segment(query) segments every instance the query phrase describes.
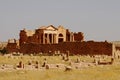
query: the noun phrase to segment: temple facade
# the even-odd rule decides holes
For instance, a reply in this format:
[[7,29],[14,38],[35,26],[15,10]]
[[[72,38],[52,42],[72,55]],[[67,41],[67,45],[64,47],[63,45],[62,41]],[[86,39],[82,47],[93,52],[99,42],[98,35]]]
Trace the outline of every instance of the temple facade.
[[31,43],[46,44],[57,44],[61,42],[70,42],[79,41],[83,41],[84,39],[83,33],[82,32],[76,33],[71,32],[67,29],[66,29],[62,26],[58,26],[58,28],[57,28],[52,25],[48,25],[50,26],[45,27],[47,26],[43,26],[35,30],[28,30],[24,29],[20,31],[20,38],[19,42],[21,42],[18,44],[22,45],[24,43]]

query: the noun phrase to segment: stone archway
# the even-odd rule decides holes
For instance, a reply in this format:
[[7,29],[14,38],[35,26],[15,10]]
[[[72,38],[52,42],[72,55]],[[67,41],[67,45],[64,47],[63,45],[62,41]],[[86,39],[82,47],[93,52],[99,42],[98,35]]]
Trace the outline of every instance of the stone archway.
[[61,42],[65,41],[64,40],[63,34],[60,33],[58,36],[58,43]]

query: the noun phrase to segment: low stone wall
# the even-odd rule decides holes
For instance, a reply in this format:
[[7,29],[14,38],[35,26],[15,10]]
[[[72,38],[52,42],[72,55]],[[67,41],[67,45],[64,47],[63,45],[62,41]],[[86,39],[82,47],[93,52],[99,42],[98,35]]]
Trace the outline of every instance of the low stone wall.
[[112,46],[112,44],[107,42],[98,42],[88,41],[86,42],[65,42],[57,44],[38,44],[30,43],[22,44],[20,48],[20,52],[22,53],[29,54],[34,53],[38,53],[42,52],[43,53],[47,53],[52,54],[59,51],[61,53],[66,53],[68,50],[70,54],[74,54],[87,55],[95,55],[93,54],[97,55],[101,54],[108,55],[112,55],[112,49],[113,51]]

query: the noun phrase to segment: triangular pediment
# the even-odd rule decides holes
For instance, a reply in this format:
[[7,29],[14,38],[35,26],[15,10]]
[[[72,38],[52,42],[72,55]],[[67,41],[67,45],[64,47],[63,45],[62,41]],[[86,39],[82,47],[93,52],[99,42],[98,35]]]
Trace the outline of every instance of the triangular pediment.
[[53,31],[58,29],[56,28],[52,25],[49,26],[44,29],[49,30],[53,30]]

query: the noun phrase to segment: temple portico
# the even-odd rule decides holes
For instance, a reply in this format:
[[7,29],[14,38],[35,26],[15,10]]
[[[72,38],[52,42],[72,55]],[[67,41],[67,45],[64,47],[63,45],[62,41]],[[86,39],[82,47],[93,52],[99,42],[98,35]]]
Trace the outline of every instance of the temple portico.
[[42,36],[44,37],[43,40],[43,44],[52,44],[56,43],[56,39],[57,35],[56,37],[57,34],[50,33],[46,33]]

